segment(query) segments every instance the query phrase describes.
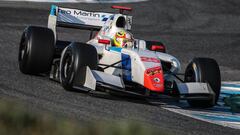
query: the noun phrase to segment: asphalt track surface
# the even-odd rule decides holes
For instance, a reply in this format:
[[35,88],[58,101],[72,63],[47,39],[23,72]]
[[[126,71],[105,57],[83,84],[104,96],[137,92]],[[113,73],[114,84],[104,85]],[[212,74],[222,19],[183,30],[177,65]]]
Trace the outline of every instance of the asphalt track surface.
[[[54,114],[86,122],[97,121],[105,121],[109,122],[113,121],[126,120],[135,121],[171,132],[174,134],[200,134],[204,135],[213,134],[223,135],[230,134],[239,134],[240,130],[237,130],[203,122],[190,118],[162,109],[161,106],[150,105],[139,100],[108,96],[108,95],[101,96],[87,94],[76,92],[66,92],[57,82],[49,81],[47,77],[22,75],[19,70],[17,62],[18,46],[21,34],[24,28],[29,25],[33,25],[46,26],[50,5],[49,3],[22,3],[0,2],[0,98],[5,99],[16,99],[17,101],[26,103],[28,108],[34,111],[41,111],[54,113]],[[236,0],[156,0],[146,2],[127,4],[134,8],[133,16],[134,20],[133,32],[136,38],[141,38],[149,40],[160,40],[166,44],[168,52],[179,58],[184,65],[194,57],[200,56],[215,58],[219,63],[221,70],[223,81],[240,81],[240,61],[239,63],[240,43],[240,1]],[[64,4],[64,6],[90,10],[103,11],[112,11],[109,4]],[[79,31],[62,29],[59,34],[62,39],[86,41],[88,35],[82,32],[80,37]]]

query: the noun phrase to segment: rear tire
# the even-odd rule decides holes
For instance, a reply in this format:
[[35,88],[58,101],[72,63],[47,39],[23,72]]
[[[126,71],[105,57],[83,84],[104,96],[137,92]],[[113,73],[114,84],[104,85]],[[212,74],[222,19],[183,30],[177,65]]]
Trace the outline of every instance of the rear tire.
[[220,71],[219,67],[217,63],[214,59],[206,58],[194,58],[191,63],[187,66],[185,73],[185,82],[204,82],[209,84],[216,96],[208,100],[188,100],[188,103],[193,107],[200,107],[205,108],[214,106],[217,102],[219,97],[221,85],[221,80]]
[[94,46],[83,43],[74,43],[76,42],[72,43],[64,49],[61,56],[60,67],[60,80],[62,85],[65,89],[70,91],[75,90],[74,86],[76,86],[79,88],[83,87],[83,85],[85,81],[86,72],[86,68],[87,66],[91,69],[97,69],[98,63],[98,57],[97,52]]
[[20,71],[25,74],[37,74],[46,72],[50,71],[54,53],[54,44],[55,40],[54,39],[54,35],[53,31],[47,28],[32,26],[28,26],[24,31],[22,35],[20,43],[18,59]]

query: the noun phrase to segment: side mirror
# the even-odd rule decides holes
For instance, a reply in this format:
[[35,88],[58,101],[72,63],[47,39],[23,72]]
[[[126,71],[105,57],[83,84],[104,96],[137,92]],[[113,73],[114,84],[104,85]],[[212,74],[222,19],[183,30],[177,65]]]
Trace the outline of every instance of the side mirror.
[[146,49],[153,51],[158,52],[166,53],[166,49],[165,45],[161,42],[157,41],[145,41],[146,43]]
[[151,48],[152,51],[165,52],[166,52],[165,46],[163,45],[152,45]]
[[108,39],[98,39],[98,43],[103,44],[104,44],[105,48],[105,50],[109,50],[109,45],[111,45],[111,41]]
[[98,39],[98,43],[105,44],[106,45],[110,45],[111,41],[110,43],[110,40],[106,39]]

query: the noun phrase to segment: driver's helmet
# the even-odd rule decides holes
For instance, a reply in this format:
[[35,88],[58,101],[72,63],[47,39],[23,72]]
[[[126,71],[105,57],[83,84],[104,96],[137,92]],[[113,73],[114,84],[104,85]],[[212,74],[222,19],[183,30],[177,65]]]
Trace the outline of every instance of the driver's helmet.
[[113,38],[113,45],[117,47],[124,48],[132,48],[134,44],[134,40],[132,34],[126,31],[122,30],[118,32],[117,32]]

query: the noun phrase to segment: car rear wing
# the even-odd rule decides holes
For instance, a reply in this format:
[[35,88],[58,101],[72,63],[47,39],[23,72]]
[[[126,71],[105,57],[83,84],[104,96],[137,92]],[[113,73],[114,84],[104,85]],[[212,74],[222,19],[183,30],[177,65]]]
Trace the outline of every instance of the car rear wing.
[[[100,30],[101,28],[105,23],[109,17],[115,15],[111,13],[99,12],[86,11],[77,9],[67,8],[60,7],[53,5],[52,5],[50,13],[48,20],[48,28],[52,29],[56,38],[56,27],[76,28],[78,29],[89,30],[93,31]],[[132,18],[132,16],[123,15],[126,19],[127,20],[126,29],[131,30]]]

